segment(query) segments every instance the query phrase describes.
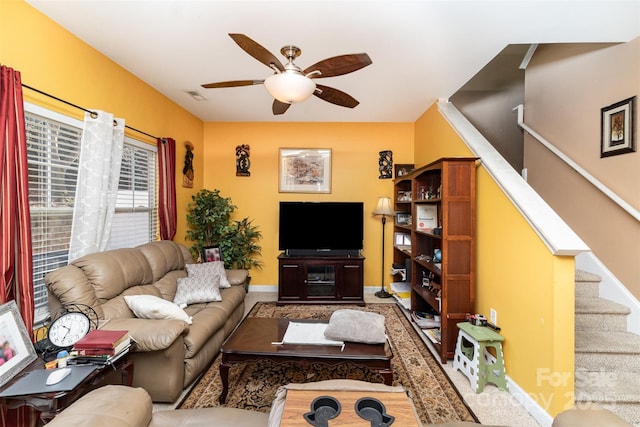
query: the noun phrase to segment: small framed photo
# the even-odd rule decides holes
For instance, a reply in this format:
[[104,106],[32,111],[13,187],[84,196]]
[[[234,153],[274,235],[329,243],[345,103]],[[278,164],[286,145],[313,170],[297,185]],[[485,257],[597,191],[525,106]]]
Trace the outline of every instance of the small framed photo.
[[409,234],[397,232],[395,233],[394,234],[394,245],[399,246],[411,246],[411,237]]
[[219,246],[209,246],[203,248],[203,258],[204,262],[210,262],[221,261],[223,260],[222,255],[222,253]]
[[412,172],[414,168],[414,164],[396,164],[394,165],[395,173],[395,178],[405,176]]
[[24,323],[16,305],[15,301],[10,301],[0,306],[0,343],[1,347],[0,352],[0,386],[4,385],[23,370],[30,364],[38,358],[33,345]]
[[402,191],[402,190],[397,192],[397,201],[400,202],[410,202],[411,200],[411,191]]
[[399,212],[397,213],[396,214],[396,224],[399,225],[407,225],[407,226],[411,224],[411,215],[408,213]]
[[304,193],[331,193],[331,149],[287,148],[280,148],[279,185],[279,192]]
[[634,96],[601,109],[601,158],[635,151],[635,140],[636,134],[634,114],[635,116],[635,109],[636,97]]

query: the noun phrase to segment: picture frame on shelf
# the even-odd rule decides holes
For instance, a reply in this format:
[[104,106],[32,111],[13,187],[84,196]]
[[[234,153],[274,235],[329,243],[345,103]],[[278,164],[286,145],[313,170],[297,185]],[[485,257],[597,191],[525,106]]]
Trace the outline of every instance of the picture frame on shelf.
[[636,133],[634,117],[635,111],[636,97],[634,96],[601,109],[601,158],[632,152],[636,151],[635,144]]
[[395,178],[405,176],[411,173],[415,167],[415,165],[413,164],[395,164],[394,166]]
[[203,247],[202,251],[203,261],[205,262],[209,262],[222,261],[223,259],[221,250],[218,245]]
[[416,206],[416,230],[426,232],[433,233],[438,226],[438,208],[436,204],[423,204]]
[[0,366],[0,386],[4,385],[22,371],[30,364],[37,359],[36,352],[21,316],[15,301],[10,301],[0,306],[0,345],[2,345],[0,352],[0,356],[4,361]]
[[402,212],[397,212],[396,215],[395,221],[396,225],[403,225],[407,226],[411,224],[411,215],[410,213]]
[[411,200],[411,191],[398,191],[397,194],[397,201],[400,202],[410,202]]
[[280,148],[279,157],[279,192],[302,193],[331,193],[331,149],[303,148]]
[[411,246],[411,237],[410,235],[406,233],[405,233],[398,232],[394,233],[394,245],[399,246]]

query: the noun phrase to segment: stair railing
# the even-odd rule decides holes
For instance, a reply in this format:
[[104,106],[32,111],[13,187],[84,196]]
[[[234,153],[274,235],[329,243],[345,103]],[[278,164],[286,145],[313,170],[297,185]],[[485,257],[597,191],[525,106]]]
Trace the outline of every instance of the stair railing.
[[440,100],[437,105],[442,115],[457,133],[475,156],[479,158],[483,167],[522,215],[545,244],[552,254],[559,256],[572,256],[591,250],[544,200],[531,187],[498,152],[491,144],[468,120],[454,105],[446,100]]
[[521,104],[514,108],[517,112],[517,117],[518,125],[570,167],[630,215],[636,220],[640,222],[640,212],[628,203],[596,178],[548,141],[524,123],[524,106]]

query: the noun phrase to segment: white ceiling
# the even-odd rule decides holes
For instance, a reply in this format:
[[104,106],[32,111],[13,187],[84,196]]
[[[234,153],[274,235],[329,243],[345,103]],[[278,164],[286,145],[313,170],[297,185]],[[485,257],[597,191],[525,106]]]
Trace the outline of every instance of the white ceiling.
[[[528,1],[514,0],[330,1],[316,0],[312,1],[118,0],[25,0],[37,9],[172,100],[204,121],[349,122],[413,122],[437,99],[450,97],[508,44],[575,42],[627,42],[640,34],[640,0],[602,0]],[[372,65],[351,74],[318,80],[321,84],[341,89],[361,102],[354,110],[336,106],[314,97],[293,106],[282,116],[273,116],[271,112],[272,99],[262,85],[220,89],[203,89],[200,84],[230,80],[263,79],[272,74],[271,70],[247,54],[227,34],[243,33],[262,45],[285,63],[279,52],[282,45],[293,44],[302,49],[302,55],[294,62],[303,69],[323,59],[342,54],[366,52],[373,61]],[[185,91],[196,91],[206,98],[204,102],[192,99]]]

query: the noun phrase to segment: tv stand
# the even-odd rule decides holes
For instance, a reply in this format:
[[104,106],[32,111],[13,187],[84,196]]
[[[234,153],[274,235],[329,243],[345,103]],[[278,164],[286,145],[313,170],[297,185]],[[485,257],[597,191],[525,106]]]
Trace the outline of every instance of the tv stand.
[[294,255],[283,253],[278,257],[279,265],[278,305],[289,303],[326,304],[352,304],[365,305],[363,295],[364,258],[360,255],[307,256]]
[[291,257],[311,257],[315,258],[336,257],[355,257],[360,256],[360,250],[354,249],[289,249],[284,252],[284,255]]

